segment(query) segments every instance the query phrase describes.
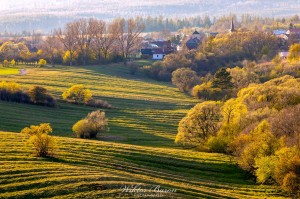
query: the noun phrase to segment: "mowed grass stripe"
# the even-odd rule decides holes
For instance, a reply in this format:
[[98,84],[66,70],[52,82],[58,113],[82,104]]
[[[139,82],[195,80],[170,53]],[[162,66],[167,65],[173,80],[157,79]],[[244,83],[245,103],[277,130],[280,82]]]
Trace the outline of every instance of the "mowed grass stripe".
[[[57,108],[53,108],[0,101],[0,111],[3,116],[0,122],[0,130],[18,132],[26,126],[43,122],[52,123],[53,133],[57,139],[58,148],[54,158],[50,159],[32,157],[30,147],[26,145],[26,140],[21,134],[0,132],[0,198],[76,198],[80,197],[91,198],[133,198],[132,193],[122,194],[121,187],[125,185],[134,185],[139,183],[148,188],[154,185],[159,185],[164,188],[174,188],[178,192],[164,197],[185,198],[265,198],[269,197],[280,198],[285,196],[272,186],[258,186],[252,181],[247,179],[243,172],[235,166],[235,161],[227,155],[204,153],[182,149],[174,144],[178,123],[188,110],[199,101],[182,93],[169,83],[159,82],[147,78],[142,74],[130,75],[127,67],[115,64],[103,66],[36,68],[27,68],[28,75],[2,76],[0,80],[15,81],[26,87],[33,85],[45,86],[58,100]],[[82,83],[91,90],[96,98],[106,100],[113,105],[115,109],[105,110],[109,120],[110,132],[101,135],[99,140],[82,140],[73,138],[71,128],[74,123],[95,109],[90,107],[70,104],[61,101],[61,93],[72,85]]]
[[[155,148],[140,146],[135,146],[128,144],[123,144],[67,138],[58,138],[57,143],[59,147],[55,158],[51,159],[37,158],[32,156],[29,148],[24,145],[25,141],[22,135],[15,133],[7,133],[1,132],[0,135],[3,140],[0,144],[0,157],[4,157],[6,152],[15,152],[18,156],[14,163],[0,171],[0,175],[11,176],[19,180],[11,180],[5,181],[0,176],[0,197],[7,198],[22,197],[20,198],[41,197],[69,197],[73,195],[84,195],[89,198],[96,196],[117,197],[120,192],[120,188],[126,184],[131,184],[141,183],[147,187],[155,185],[176,189],[178,192],[172,196],[179,198],[261,198],[268,196],[276,198],[278,194],[273,186],[258,186],[252,183],[243,180],[243,174],[226,155],[212,154],[185,151],[181,149]],[[14,147],[4,150],[9,142]],[[0,160],[0,164],[5,164],[9,162]],[[10,167],[10,171],[6,170]],[[32,176],[28,175],[32,172]],[[96,191],[97,195],[93,195]]]

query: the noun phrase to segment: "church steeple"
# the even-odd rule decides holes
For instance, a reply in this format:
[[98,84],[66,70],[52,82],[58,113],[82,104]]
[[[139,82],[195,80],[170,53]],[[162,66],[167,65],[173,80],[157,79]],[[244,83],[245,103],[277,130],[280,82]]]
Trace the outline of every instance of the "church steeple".
[[230,32],[235,32],[235,28],[233,19],[232,17],[231,24]]

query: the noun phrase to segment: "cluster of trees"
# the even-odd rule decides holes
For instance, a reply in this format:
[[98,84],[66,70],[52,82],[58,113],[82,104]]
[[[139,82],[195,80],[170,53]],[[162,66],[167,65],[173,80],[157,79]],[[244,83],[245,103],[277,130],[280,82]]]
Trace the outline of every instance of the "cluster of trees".
[[239,91],[236,98],[231,98],[224,102],[216,101],[208,101],[198,104],[188,112],[188,114],[180,121],[175,142],[181,144],[188,146],[193,146],[210,151],[227,153],[235,155],[240,166],[257,177],[258,182],[263,183],[278,183],[284,190],[294,194],[299,194],[300,180],[300,175],[299,171],[300,165],[300,117],[298,117],[300,109],[300,81],[294,77],[286,75],[282,77],[273,79],[262,84],[251,84]]
[[212,78],[209,73],[205,78],[202,78],[202,84],[194,86],[192,90],[192,95],[198,98],[200,98],[206,100],[211,100],[209,99],[218,100],[223,100],[228,98],[233,95],[233,89],[234,85],[232,82],[232,78],[229,72],[224,68],[220,68],[215,74]]
[[116,19],[108,24],[101,20],[92,18],[88,19],[82,19],[69,23],[67,23],[64,29],[55,30],[55,35],[51,37],[48,37],[45,47],[46,47],[49,55],[48,59],[52,60],[56,56],[55,52],[55,43],[57,39],[61,45],[63,43],[64,51],[63,61],[71,65],[75,62],[83,65],[96,62],[101,63],[103,58],[103,62],[109,62],[109,57],[116,56],[126,63],[128,58],[138,47],[141,41],[140,34],[144,29],[144,25],[141,23],[133,19]]
[[38,61],[42,59],[44,55],[43,55],[41,50],[40,50],[42,46],[44,41],[41,33],[37,32],[33,32],[32,34],[25,34],[12,36],[11,38],[7,38],[0,40],[1,45],[0,50],[0,60],[3,61],[3,66],[23,64],[37,64]]
[[154,79],[161,81],[171,81],[172,77],[172,71],[173,73],[176,69],[183,68],[190,68],[192,64],[191,60],[189,59],[183,54],[177,53],[179,54],[172,54],[166,55],[163,61],[158,61],[149,66],[143,66],[142,70],[145,74],[147,76]]
[[230,67],[236,65],[241,66],[244,60],[257,61],[268,61],[275,57],[279,48],[279,42],[278,38],[271,34],[260,31],[249,31],[245,32],[236,32],[225,34],[220,34],[215,37],[209,37],[195,50],[183,50],[174,54],[166,55],[163,61],[156,62],[149,66],[144,66],[143,70],[146,75],[152,78],[162,81],[172,81],[172,73],[176,70],[182,68],[189,68],[195,71],[199,76],[203,76],[208,73],[214,73],[222,66],[226,66]]
[[[287,60],[281,59],[278,55],[270,62],[257,63],[254,61],[249,61],[245,60],[240,63],[240,65],[233,68],[227,68],[221,67],[213,76],[211,73],[207,73],[204,77],[200,77],[196,72],[198,68],[194,65],[189,69],[187,64],[184,68],[179,68],[172,73],[172,82],[180,91],[188,93],[195,97],[207,100],[224,100],[235,96],[239,90],[248,86],[249,84],[254,83],[266,82],[274,78],[290,75],[296,77],[300,77],[300,51],[299,44],[295,44],[290,47],[288,59]],[[160,71],[167,71],[164,62],[171,63],[169,58],[174,56],[166,56],[167,59],[162,62],[153,63],[152,67],[146,67],[149,76],[160,77],[163,75],[167,74]],[[179,62],[186,59],[180,59],[180,56],[176,56],[176,63],[183,64]],[[150,69],[156,69],[151,71],[154,73],[149,73]],[[192,61],[188,62],[192,64]]]
[[210,29],[213,31],[222,31],[229,28],[230,27],[230,23],[233,18],[234,22],[234,23],[237,28],[243,30],[260,30],[260,31],[264,30],[265,31],[279,29],[288,29],[290,24],[291,23],[295,24],[298,27],[300,23],[300,19],[299,15],[295,15],[290,17],[275,18],[254,16],[249,14],[244,14],[239,17],[239,18],[235,15],[230,14],[232,15],[223,16],[216,19]]
[[55,98],[50,94],[48,92],[46,88],[39,86],[31,86],[28,90],[22,89],[20,85],[14,82],[7,82],[3,81],[1,82],[0,83],[0,100],[14,102],[22,103],[26,103],[46,106],[53,107],[55,106],[56,102]]
[[[24,89],[18,84],[14,82],[10,82],[2,81],[0,84],[0,100],[12,102],[25,103],[47,106],[51,107],[55,107],[56,103],[56,99],[47,91],[47,89],[41,86],[31,86],[28,90]],[[113,107],[106,101],[98,99],[94,99],[90,90],[85,88],[83,85],[74,85],[71,87],[62,94],[62,96],[65,101],[77,104],[85,104],[85,105],[97,108],[104,108],[109,109]]]
[[204,54],[209,57],[214,57],[218,58],[220,57],[225,58],[229,60],[242,60],[246,59],[250,60],[271,59],[275,56],[279,47],[279,42],[278,38],[271,33],[267,33],[263,31],[240,31],[242,32],[237,31],[229,34],[220,34],[215,37],[209,37],[201,49]]
[[64,92],[63,92],[62,96],[65,101],[70,102],[76,104],[84,104],[93,107],[100,108],[104,108],[109,109],[113,107],[106,101],[98,99],[94,99],[92,94],[90,90],[84,87],[84,85],[80,84],[77,85],[74,85]]
[[145,29],[146,32],[158,32],[164,30],[173,31],[177,31],[178,29],[182,29],[186,27],[195,27],[210,28],[216,19],[214,18],[212,19],[208,16],[204,16],[203,18],[199,16],[194,17],[174,18],[164,18],[163,16],[155,17],[147,16],[149,17],[137,17],[135,20],[140,21],[144,24],[148,24],[147,25]]
[[66,24],[63,29],[54,30],[53,34],[44,38],[40,37],[28,40],[24,39],[20,41],[5,41],[0,48],[0,60],[16,60],[16,65],[20,62],[31,63],[43,62],[39,65],[45,65],[44,60],[53,65],[56,64],[69,64],[67,65],[80,64],[84,65],[86,64],[107,63],[112,61],[117,62],[122,61],[126,63],[130,56],[134,55],[139,47],[141,39],[140,35],[144,29],[144,24],[140,21],[132,19],[124,19],[122,18],[116,19],[109,23],[93,18],[88,19],[81,19]]

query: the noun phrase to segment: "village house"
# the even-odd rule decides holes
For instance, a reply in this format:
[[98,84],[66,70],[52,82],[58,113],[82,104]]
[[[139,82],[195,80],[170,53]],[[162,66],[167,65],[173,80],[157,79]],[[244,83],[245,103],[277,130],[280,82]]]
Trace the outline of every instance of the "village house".
[[195,31],[192,35],[188,41],[187,39],[186,46],[189,50],[196,49],[197,49],[201,41],[201,36],[199,32],[195,30]]
[[154,40],[152,41],[144,41],[142,45],[141,51],[142,57],[148,58],[152,57],[153,60],[162,60],[167,54],[174,53],[176,50],[176,45],[174,44],[169,40],[168,41],[164,40]]
[[297,43],[295,42],[299,43],[300,41],[300,28],[296,28],[293,24],[290,24],[290,28],[289,29],[286,33],[287,37],[288,35],[289,41],[290,39],[292,43]]
[[153,55],[152,59],[155,60],[163,60],[166,55],[167,55],[166,52],[165,53],[163,49],[157,49],[153,51]]

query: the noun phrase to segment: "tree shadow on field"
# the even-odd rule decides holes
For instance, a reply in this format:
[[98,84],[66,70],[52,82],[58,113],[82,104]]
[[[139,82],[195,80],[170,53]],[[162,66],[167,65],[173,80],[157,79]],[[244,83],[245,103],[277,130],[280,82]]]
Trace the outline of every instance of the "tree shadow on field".
[[130,74],[130,72],[128,68],[128,66],[121,64],[111,64],[107,65],[99,65],[81,66],[77,66],[80,68],[85,69],[92,72],[82,72],[82,71],[79,73],[87,74],[91,75],[97,73],[103,75],[131,80],[139,81],[158,85],[161,85],[173,87],[171,83],[167,82],[161,82],[150,78],[146,76],[146,75],[139,71],[134,75]]
[[119,109],[123,109],[142,110],[150,109],[159,110],[175,110],[179,107],[178,106],[176,103],[168,102],[164,102],[147,100],[139,99],[119,98],[115,97],[98,96],[95,98],[98,98],[106,101],[112,105],[113,107],[114,108],[110,110]]
[[133,127],[128,126],[124,126],[120,124],[114,123],[110,123],[110,131],[99,135],[98,139],[102,141],[118,143],[130,144],[140,146],[159,147],[163,147],[167,148],[170,147],[174,147],[174,140],[153,134],[145,132],[143,130]]

